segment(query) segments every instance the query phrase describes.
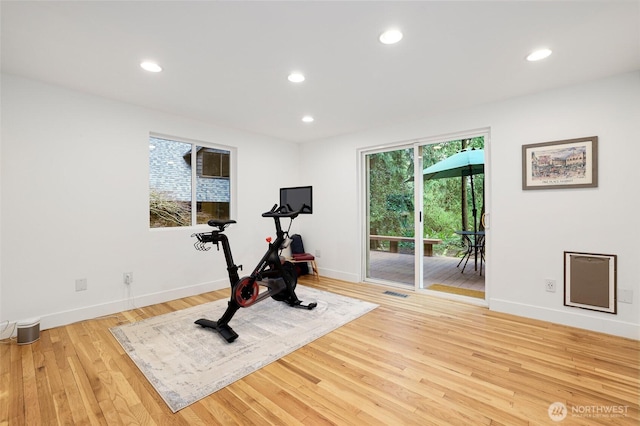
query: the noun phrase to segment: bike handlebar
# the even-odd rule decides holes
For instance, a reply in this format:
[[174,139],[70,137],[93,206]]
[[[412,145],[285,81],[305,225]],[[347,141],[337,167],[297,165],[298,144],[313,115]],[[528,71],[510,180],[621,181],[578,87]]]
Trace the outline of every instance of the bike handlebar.
[[296,218],[300,213],[304,213],[306,211],[311,211],[310,207],[305,204],[297,211],[293,211],[290,205],[283,206],[279,206],[275,203],[271,210],[262,214],[262,217],[281,217]]

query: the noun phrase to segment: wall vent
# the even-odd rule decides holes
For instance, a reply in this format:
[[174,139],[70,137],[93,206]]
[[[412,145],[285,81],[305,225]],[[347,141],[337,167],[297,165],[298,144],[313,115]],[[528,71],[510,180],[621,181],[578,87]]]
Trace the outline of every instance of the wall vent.
[[406,294],[400,293],[392,291],[385,291],[384,294],[393,296],[397,297],[406,298],[409,296]]
[[612,313],[616,314],[616,256],[612,255],[565,252],[565,305]]

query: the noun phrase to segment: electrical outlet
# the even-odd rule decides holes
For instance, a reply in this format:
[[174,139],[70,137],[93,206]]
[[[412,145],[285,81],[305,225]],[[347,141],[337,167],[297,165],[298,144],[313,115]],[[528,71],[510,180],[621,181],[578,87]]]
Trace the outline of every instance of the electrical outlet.
[[321,250],[317,249],[316,251],[315,249],[315,257],[320,258],[321,256]]
[[552,279],[545,279],[545,290],[549,292],[555,292],[556,290],[556,281]]
[[81,278],[83,279],[76,279],[75,284],[76,292],[83,291],[87,290],[87,279],[85,278]]
[[126,272],[124,273],[123,274],[123,280],[124,284],[129,285],[131,285],[133,281],[133,273],[131,272]]

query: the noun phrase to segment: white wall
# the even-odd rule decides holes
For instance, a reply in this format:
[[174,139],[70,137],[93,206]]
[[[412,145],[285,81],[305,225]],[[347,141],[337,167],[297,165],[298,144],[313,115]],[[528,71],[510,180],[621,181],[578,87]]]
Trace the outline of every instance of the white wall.
[[[148,224],[148,132],[223,144],[237,148],[239,174],[237,180],[238,205],[235,225],[229,231],[236,263],[243,264],[248,272],[257,263],[266,248],[265,236],[274,236],[273,222],[259,216],[278,201],[280,187],[297,185],[298,145],[216,126],[80,93],[10,75],[2,75],[1,181],[2,185],[0,320],[18,321],[41,316],[43,329],[75,321],[185,296],[228,286],[223,254],[214,250],[199,252],[194,249],[191,234],[197,230],[207,230],[207,226],[186,229],[150,230]],[[129,290],[123,283],[122,273],[133,270],[134,282]],[[75,281],[79,278],[87,278],[88,291],[75,292]]]
[[[311,226],[303,226],[306,251],[320,250],[322,255],[318,262],[322,275],[354,281],[359,280],[362,245],[359,237],[358,184],[357,149],[488,127],[491,133],[487,162],[486,190],[491,202],[489,210],[491,221],[487,236],[487,259],[486,278],[490,309],[640,339],[640,270],[637,266],[640,256],[638,217],[640,143],[640,71],[586,84],[514,99],[416,121],[302,145],[302,180],[314,185],[314,213]],[[521,187],[521,146],[526,144],[583,137],[599,136],[599,187],[590,189],[523,191]],[[591,311],[563,306],[563,254],[564,250],[594,253],[616,254],[618,258],[617,288],[633,289],[633,304],[618,303],[618,315]],[[545,292],[543,285],[544,278],[556,279],[560,288],[556,293]]]
[[[314,185],[314,215],[297,218],[293,229],[303,235],[306,251],[322,250],[319,265],[323,275],[354,281],[360,280],[360,259],[357,149],[487,127],[492,130],[487,162],[487,193],[491,200],[491,224],[487,238],[487,283],[491,309],[639,339],[640,252],[637,225],[637,160],[640,156],[640,72],[585,84],[300,146],[112,101],[13,76],[2,75],[1,133],[0,320],[16,321],[41,316],[42,329],[131,308],[131,294],[122,282],[122,272],[134,271],[133,295],[136,307],[228,286],[221,252],[195,252],[190,236],[196,229],[148,230],[148,133],[152,132],[229,145],[238,148],[238,224],[229,230],[236,262],[252,268],[265,248],[264,237],[273,235],[273,225],[259,214],[277,201],[279,186]],[[599,136],[599,187],[594,189],[527,191],[521,189],[521,145],[593,135]],[[618,287],[634,290],[633,304],[619,303],[617,316],[562,306],[562,291],[550,294],[542,289],[545,277],[563,281],[562,253],[566,250],[618,254]],[[88,279],[88,291],[75,293],[76,278]]]

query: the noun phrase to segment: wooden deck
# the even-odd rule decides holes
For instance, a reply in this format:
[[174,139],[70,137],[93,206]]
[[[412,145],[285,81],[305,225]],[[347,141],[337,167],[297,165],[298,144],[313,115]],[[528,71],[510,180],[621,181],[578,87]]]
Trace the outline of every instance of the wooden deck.
[[[485,272],[483,264],[482,277],[479,272],[474,270],[473,257],[468,263],[464,271],[456,266],[461,259],[441,256],[423,257],[423,265],[424,273],[423,288],[427,288],[433,284],[442,284],[448,286],[482,291],[486,290],[484,278]],[[414,255],[371,250],[370,257],[368,278],[414,286]]]

